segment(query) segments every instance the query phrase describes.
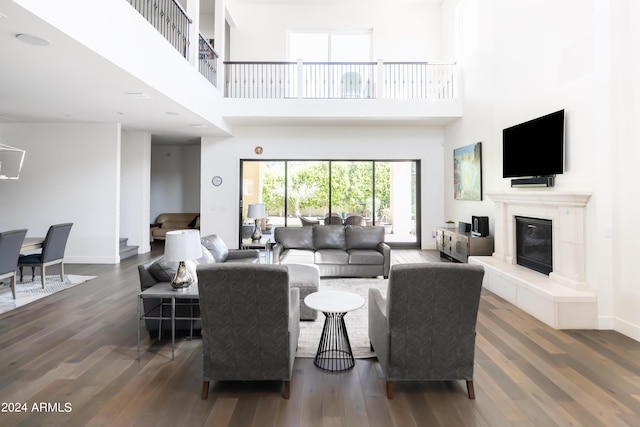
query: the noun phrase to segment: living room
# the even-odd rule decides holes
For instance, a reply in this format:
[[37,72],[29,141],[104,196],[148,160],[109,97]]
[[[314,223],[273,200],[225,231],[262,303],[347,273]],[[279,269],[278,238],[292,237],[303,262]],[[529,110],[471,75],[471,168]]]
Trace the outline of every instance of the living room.
[[[636,284],[633,233],[640,209],[636,196],[638,179],[634,173],[638,151],[634,136],[640,90],[634,82],[640,62],[628,52],[638,51],[640,7],[633,1],[582,0],[532,2],[447,0],[429,3],[430,23],[437,22],[439,58],[418,58],[430,60],[452,59],[461,67],[463,116],[441,126],[384,122],[383,127],[366,118],[355,124],[336,119],[330,125],[311,122],[292,123],[260,118],[259,123],[224,122],[222,96],[212,88],[187,88],[181,101],[222,128],[217,136],[201,134],[201,196],[202,234],[220,233],[229,244],[236,242],[238,229],[239,159],[421,159],[422,168],[422,249],[436,248],[431,232],[447,220],[470,222],[472,214],[489,216],[492,235],[495,231],[495,202],[485,195],[482,201],[460,201],[453,198],[453,149],[482,141],[484,192],[507,191],[521,193],[528,189],[511,189],[509,180],[502,178],[502,129],[563,108],[566,112],[566,172],[556,177],[556,186],[540,192],[589,191],[584,227],[586,283],[597,295],[597,329],[614,330],[640,342],[640,293]],[[150,183],[146,182],[151,162],[152,128],[123,128],[109,108],[104,108],[105,122],[76,123],[60,118],[56,123],[0,121],[1,142],[27,149],[22,176],[17,182],[0,181],[1,193],[12,202],[0,205],[1,229],[28,227],[32,233],[42,235],[50,223],[73,220],[78,226],[68,243],[69,263],[117,264],[117,239],[124,228],[127,235],[141,244],[141,253],[148,251],[148,228],[150,219]],[[257,14],[253,3],[237,2],[235,13],[237,43],[251,44],[251,29],[242,25],[260,16],[267,23],[266,6]],[[458,51],[460,13],[467,8],[466,40],[476,40]],[[215,101],[213,111],[206,111],[211,104],[183,100],[200,91]],[[168,79],[155,87],[173,94],[181,90],[169,87]],[[380,20],[394,20],[390,5],[381,12]],[[223,185],[215,188],[210,182],[213,176],[223,176]],[[265,37],[264,42],[284,46],[283,35],[276,40]],[[255,154],[256,145],[264,148],[262,155]],[[283,59],[261,58],[256,52],[251,60]]]
[[[336,121],[339,126],[322,126],[301,120],[297,125],[283,124],[264,126],[265,118],[259,120],[262,125],[242,125],[242,120],[224,126],[222,134],[233,128],[233,136],[202,136],[201,141],[201,201],[203,233],[226,229],[225,241],[234,242],[239,220],[233,213],[237,198],[238,162],[227,159],[282,158],[405,158],[422,160],[422,248],[435,247],[431,232],[446,220],[469,221],[472,215],[487,215],[494,231],[495,205],[486,195],[480,203],[453,199],[453,149],[477,142],[483,142],[483,191],[509,190],[509,180],[501,177],[501,129],[563,108],[566,112],[566,172],[557,178],[553,191],[582,190],[592,193],[587,209],[584,236],[586,243],[585,267],[588,286],[598,294],[598,328],[614,329],[639,340],[638,297],[634,290],[629,233],[638,208],[632,196],[635,180],[630,174],[635,151],[629,136],[637,96],[630,82],[637,64],[621,52],[637,38],[625,18],[637,12],[631,4],[600,1],[585,4],[562,3],[549,18],[545,8],[504,8],[499,3],[465,14],[468,23],[466,49],[457,54],[456,40],[460,40],[459,5],[474,11],[474,3],[449,1],[422,5],[438,18],[440,48],[430,48],[444,57],[454,58],[463,71],[463,117],[443,126],[416,125],[406,126],[382,121],[384,126]],[[143,254],[147,249],[148,225],[153,219],[149,209],[149,188],[143,177],[150,166],[150,132],[122,128],[118,123],[17,123],[6,119],[0,126],[4,141],[28,150],[22,179],[4,185],[3,193],[16,204],[2,206],[3,228],[22,227],[27,216],[32,233],[43,234],[50,223],[74,216],[79,235],[69,241],[69,262],[117,262],[119,230],[139,245]],[[238,25],[236,40],[248,41],[251,29]],[[66,201],[75,199],[82,193],[85,206],[81,213]],[[213,189],[209,182],[213,175],[225,176],[224,186]],[[235,4],[237,16],[252,12],[254,6]],[[42,218],[38,210],[44,204],[55,214]],[[41,173],[46,175],[51,191],[42,191]],[[533,16],[546,23],[543,30],[530,23]],[[253,148],[263,146],[265,153],[257,157]],[[100,157],[100,164],[86,163],[86,159]],[[96,220],[107,227],[95,229]],[[570,29],[563,24],[568,19],[573,23]],[[282,46],[281,38],[271,43]],[[393,150],[386,150],[392,140]]]

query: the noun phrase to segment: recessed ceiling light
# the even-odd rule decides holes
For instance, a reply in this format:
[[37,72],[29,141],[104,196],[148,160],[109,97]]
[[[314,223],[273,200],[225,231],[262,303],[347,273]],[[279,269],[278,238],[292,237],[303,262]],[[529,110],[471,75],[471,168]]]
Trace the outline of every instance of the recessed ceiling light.
[[172,112],[168,111],[170,112],[165,112],[166,115],[174,116],[178,116],[179,114],[180,113]]
[[194,128],[205,128],[206,126],[202,124],[191,124],[190,126]]
[[124,113],[117,111],[113,111],[113,114],[116,115],[120,116],[124,115]]
[[7,17],[7,16],[1,13],[0,14],[0,19],[6,19]]
[[51,43],[47,40],[33,35],[27,34],[17,34],[16,37],[17,38],[21,41],[28,44],[38,46],[47,46]]
[[125,95],[131,98],[136,99],[150,99],[151,97],[143,92],[129,92],[125,93]]

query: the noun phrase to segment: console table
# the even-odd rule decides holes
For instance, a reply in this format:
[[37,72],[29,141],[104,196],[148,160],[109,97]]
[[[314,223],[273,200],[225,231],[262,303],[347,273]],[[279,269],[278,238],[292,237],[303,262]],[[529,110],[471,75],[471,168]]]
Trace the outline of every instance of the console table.
[[439,227],[436,231],[436,248],[440,251],[441,255],[467,264],[469,256],[487,256],[492,255],[494,248],[494,240],[493,236],[479,237],[481,236],[474,236],[469,232],[459,232],[454,228]]

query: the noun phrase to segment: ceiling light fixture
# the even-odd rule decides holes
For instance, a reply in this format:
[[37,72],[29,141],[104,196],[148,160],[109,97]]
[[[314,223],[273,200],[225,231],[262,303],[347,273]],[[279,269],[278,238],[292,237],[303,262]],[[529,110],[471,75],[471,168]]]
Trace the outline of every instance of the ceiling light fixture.
[[168,111],[170,112],[165,112],[166,115],[174,116],[178,116],[179,114],[180,113],[172,112]]
[[47,40],[33,35],[21,33],[16,35],[16,38],[25,43],[36,46],[47,46],[51,43]]
[[207,127],[203,124],[191,124],[190,126],[194,128],[204,128]]
[[133,99],[150,99],[151,97],[143,92],[128,92],[124,94]]

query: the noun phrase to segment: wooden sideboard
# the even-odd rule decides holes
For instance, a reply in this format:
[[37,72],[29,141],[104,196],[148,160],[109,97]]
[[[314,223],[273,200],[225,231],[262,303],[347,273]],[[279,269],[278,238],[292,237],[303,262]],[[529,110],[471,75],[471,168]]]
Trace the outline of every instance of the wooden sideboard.
[[436,231],[436,246],[442,256],[459,262],[468,263],[468,256],[487,256],[492,255],[494,248],[494,238],[491,236],[482,237],[474,236],[469,232],[460,233],[454,228],[439,227]]

